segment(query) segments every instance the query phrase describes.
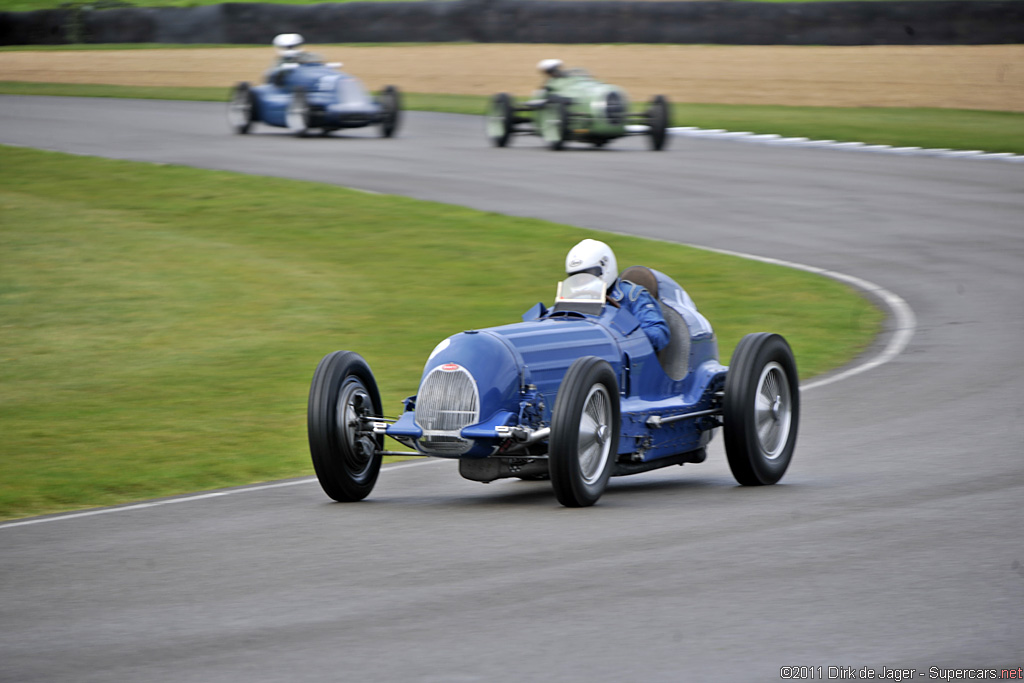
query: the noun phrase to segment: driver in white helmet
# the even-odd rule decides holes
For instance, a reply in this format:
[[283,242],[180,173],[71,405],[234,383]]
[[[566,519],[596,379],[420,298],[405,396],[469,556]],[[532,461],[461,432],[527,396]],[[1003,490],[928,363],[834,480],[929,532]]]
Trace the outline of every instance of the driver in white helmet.
[[618,278],[617,262],[613,252],[605,242],[586,238],[571,249],[566,258],[566,274],[571,275],[583,272],[597,276],[605,283],[608,299],[612,304],[626,309],[636,317],[655,350],[659,351],[669,343],[670,331],[659,305],[647,289],[635,283]]
[[277,52],[278,56],[266,74],[266,80],[280,85],[287,70],[297,64],[323,61],[318,55],[303,50],[304,40],[302,35],[296,33],[278,34],[273,40],[273,45]]
[[546,89],[551,89],[553,80],[565,77],[565,72],[563,68],[564,62],[559,59],[543,59],[537,65],[537,70],[546,77],[543,87]]

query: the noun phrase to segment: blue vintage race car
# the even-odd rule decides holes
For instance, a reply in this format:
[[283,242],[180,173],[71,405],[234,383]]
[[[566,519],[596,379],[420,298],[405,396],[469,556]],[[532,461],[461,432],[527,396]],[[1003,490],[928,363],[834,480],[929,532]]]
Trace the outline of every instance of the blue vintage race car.
[[590,506],[603,494],[610,476],[629,475],[668,466],[703,462],[715,428],[723,427],[727,459],[737,481],[744,485],[774,484],[783,476],[793,454],[799,421],[799,395],[796,365],[789,344],[778,334],[747,334],[735,349],[730,368],[718,363],[715,333],[682,287],[661,272],[635,266],[622,273],[621,278],[644,284],[659,301],[672,333],[669,346],[656,353],[634,315],[605,301],[604,282],[592,275],[578,272],[561,283],[552,309],[538,303],[518,323],[460,333],[441,341],[426,361],[417,395],[404,400],[404,412],[396,419],[384,418],[377,384],[365,360],[353,351],[338,351],[323,357],[314,374],[308,404],[308,435],[314,468],[325,493],[337,501],[357,501],[368,495],[376,482],[383,454],[398,454],[384,449],[385,435],[425,456],[458,459],[461,476],[486,483],[501,478],[550,479],[558,501],[569,507]]
[[269,72],[266,83],[254,86],[246,82],[239,83],[232,90],[228,105],[228,123],[235,132],[242,134],[249,132],[253,124],[258,122],[288,129],[299,136],[305,136],[315,129],[324,134],[340,129],[379,125],[382,137],[393,137],[399,125],[401,108],[400,93],[396,87],[388,85],[375,97],[370,96],[358,79],[337,69],[339,65],[315,60],[286,63]]

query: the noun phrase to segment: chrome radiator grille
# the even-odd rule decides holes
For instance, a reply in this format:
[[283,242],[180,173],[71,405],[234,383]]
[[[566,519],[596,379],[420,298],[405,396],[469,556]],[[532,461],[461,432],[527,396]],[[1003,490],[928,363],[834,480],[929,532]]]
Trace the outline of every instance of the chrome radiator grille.
[[419,443],[423,452],[447,455],[457,455],[467,452],[473,443],[460,437],[461,428],[479,422],[479,403],[477,386],[470,373],[459,365],[450,363],[438,367],[431,371],[423,381],[416,399],[416,422],[424,431]]
[[360,82],[353,78],[341,78],[338,83],[338,95],[340,103],[345,104],[362,104],[368,102],[370,98]]
[[622,96],[615,92],[608,93],[606,104],[606,114],[608,121],[614,125],[622,125],[625,121],[625,117],[627,113],[628,105],[623,100]]

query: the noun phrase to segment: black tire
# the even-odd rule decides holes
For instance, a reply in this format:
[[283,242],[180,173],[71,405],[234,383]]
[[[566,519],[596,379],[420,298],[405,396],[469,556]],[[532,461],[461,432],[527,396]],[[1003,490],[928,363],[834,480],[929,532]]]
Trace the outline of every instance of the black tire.
[[668,101],[663,95],[656,95],[652,100],[648,111],[650,134],[650,146],[653,151],[660,151],[666,147],[668,140],[667,132],[671,119],[671,109]]
[[303,137],[307,136],[311,129],[312,113],[308,103],[306,92],[300,89],[296,89],[293,93],[286,112],[286,123],[289,130],[299,137]]
[[620,431],[620,401],[616,376],[609,363],[596,357],[588,356],[576,360],[569,368],[559,389],[552,415],[551,435],[549,441],[549,472],[554,491],[559,502],[568,507],[586,507],[594,504],[604,492],[616,458]]
[[515,113],[512,98],[506,93],[499,93],[492,98],[487,117],[487,134],[493,146],[500,147],[506,147],[514,131],[514,121]]
[[337,351],[323,357],[314,373],[310,390],[307,421],[309,446],[316,475],[325,493],[336,501],[347,502],[362,500],[371,492],[377,480],[382,460],[383,437],[366,430],[361,418],[380,416],[382,412],[380,395],[373,375],[367,363],[359,354],[348,351]]
[[563,148],[569,136],[569,106],[567,101],[560,97],[551,97],[543,106],[538,115],[540,119],[540,134],[551,150],[557,151]]
[[401,119],[401,98],[400,91],[394,85],[388,85],[382,90],[378,96],[378,101],[381,105],[383,109],[383,117],[380,126],[380,136],[386,138],[390,138],[394,136],[398,129]]
[[229,125],[236,134],[247,134],[257,118],[257,104],[255,96],[248,82],[241,82],[232,89],[229,97],[227,114]]
[[791,350],[784,338],[776,334],[758,333],[745,336],[736,347],[727,375],[723,401],[724,440],[729,466],[737,482],[746,486],[766,485],[778,482],[788,467],[794,451],[799,424],[800,400],[796,364]]

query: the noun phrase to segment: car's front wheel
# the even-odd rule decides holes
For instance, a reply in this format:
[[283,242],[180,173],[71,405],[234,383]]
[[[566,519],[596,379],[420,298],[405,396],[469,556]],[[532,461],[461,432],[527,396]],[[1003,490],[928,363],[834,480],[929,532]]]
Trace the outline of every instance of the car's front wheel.
[[382,415],[380,395],[373,375],[367,363],[359,354],[349,351],[336,351],[324,357],[316,368],[310,388],[307,420],[309,445],[316,475],[325,493],[336,501],[347,502],[362,500],[370,493],[377,480],[382,460],[382,436],[373,434],[370,419]]
[[773,484],[779,481],[788,467],[795,448],[800,412],[798,378],[795,360],[788,344],[779,334],[759,333],[744,336],[735,349],[726,379],[723,401],[724,443],[730,468],[738,484],[749,486]]
[[564,98],[552,96],[538,112],[540,133],[542,138],[552,150],[562,150],[569,136],[569,108],[568,103]]
[[236,134],[247,134],[256,118],[257,108],[255,96],[248,82],[242,82],[233,87],[228,104],[227,116],[229,125]]
[[389,138],[393,137],[397,130],[400,122],[401,104],[401,98],[399,89],[392,85],[388,85],[381,92],[377,98],[383,110],[383,115],[380,126],[380,133],[382,137]]
[[595,504],[605,490],[617,453],[620,428],[620,409],[617,379],[608,362],[593,356],[588,356],[576,360],[569,368],[559,389],[552,414],[551,433],[549,441],[549,471],[554,491],[559,502],[567,507],[583,507]]
[[515,112],[511,97],[506,93],[498,93],[491,101],[487,119],[487,135],[493,145],[497,147],[505,147],[508,143],[513,132]]
[[285,117],[287,128],[292,132],[299,137],[305,137],[310,131],[312,118],[311,111],[305,91],[297,89],[293,94],[287,108]]

